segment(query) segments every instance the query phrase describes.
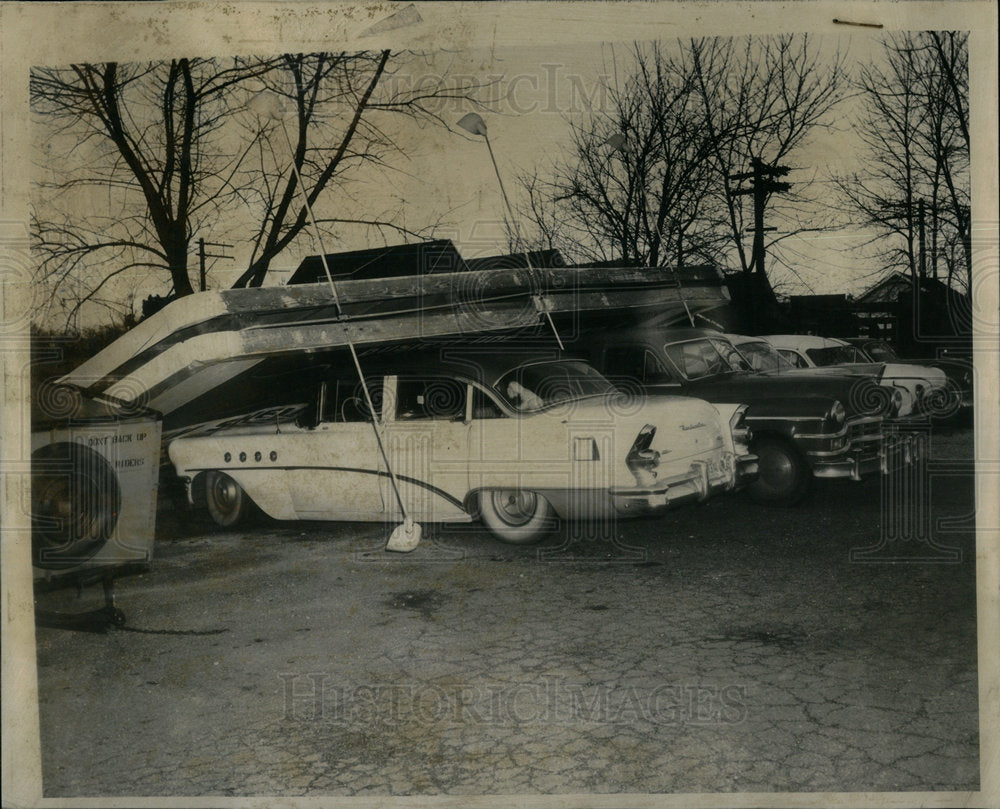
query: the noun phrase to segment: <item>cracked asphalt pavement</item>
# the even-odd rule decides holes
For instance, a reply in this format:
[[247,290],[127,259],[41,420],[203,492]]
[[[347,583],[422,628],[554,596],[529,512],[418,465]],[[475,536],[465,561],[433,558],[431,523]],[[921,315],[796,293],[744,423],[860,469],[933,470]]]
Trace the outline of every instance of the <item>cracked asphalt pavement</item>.
[[[559,533],[536,547],[503,546],[478,526],[426,526],[423,544],[409,556],[383,552],[388,527],[378,524],[268,523],[229,533],[163,504],[154,563],[146,572],[118,580],[117,594],[128,623],[103,635],[38,627],[37,643],[44,796],[342,795],[974,790],[979,786],[974,515],[971,430],[933,438],[927,499],[898,512],[881,481],[827,483],[796,509],[763,509],[738,494],[679,509],[664,517]],[[78,599],[73,590],[41,593],[37,604],[51,610],[99,605],[98,587]]]

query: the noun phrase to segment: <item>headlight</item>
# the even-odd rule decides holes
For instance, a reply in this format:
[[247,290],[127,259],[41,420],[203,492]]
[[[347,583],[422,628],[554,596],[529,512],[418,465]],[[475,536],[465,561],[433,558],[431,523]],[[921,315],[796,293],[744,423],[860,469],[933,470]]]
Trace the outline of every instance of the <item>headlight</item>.
[[902,393],[899,389],[895,389],[893,392],[892,400],[890,408],[890,416],[895,417],[899,412],[902,406],[903,401],[903,397]]
[[826,418],[829,423],[838,428],[842,426],[846,420],[846,410],[843,404],[839,400],[835,400],[826,415]]

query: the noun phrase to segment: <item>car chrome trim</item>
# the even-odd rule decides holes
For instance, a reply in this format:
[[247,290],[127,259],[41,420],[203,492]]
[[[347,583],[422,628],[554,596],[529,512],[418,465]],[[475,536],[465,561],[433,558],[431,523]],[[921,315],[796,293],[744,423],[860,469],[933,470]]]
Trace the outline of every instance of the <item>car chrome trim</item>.
[[[222,470],[217,467],[185,467],[187,473],[192,473],[192,477],[198,473],[211,471],[225,471],[227,474],[234,471],[253,471],[274,470],[281,471],[312,470],[336,472],[344,472],[373,475],[389,479],[391,475],[386,471],[347,467],[315,465],[284,465],[274,466],[261,464],[257,466],[246,466],[226,467]],[[465,504],[447,492],[424,481],[396,473],[396,479],[419,486],[440,496],[462,510],[466,510]]]

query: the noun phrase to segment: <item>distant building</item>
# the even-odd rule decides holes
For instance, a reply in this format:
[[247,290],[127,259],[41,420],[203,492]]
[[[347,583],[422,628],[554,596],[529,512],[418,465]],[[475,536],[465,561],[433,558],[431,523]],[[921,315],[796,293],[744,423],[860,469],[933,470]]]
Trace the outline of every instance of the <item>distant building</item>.
[[811,334],[827,337],[846,337],[857,336],[858,322],[849,296],[845,294],[812,295],[790,296],[788,302],[788,316],[796,332],[803,334]]
[[971,305],[967,296],[935,278],[922,278],[917,285],[909,274],[894,272],[857,297],[853,305],[857,315],[859,336],[877,336],[892,341],[904,356],[933,356],[938,349],[947,348],[960,350],[971,349]]

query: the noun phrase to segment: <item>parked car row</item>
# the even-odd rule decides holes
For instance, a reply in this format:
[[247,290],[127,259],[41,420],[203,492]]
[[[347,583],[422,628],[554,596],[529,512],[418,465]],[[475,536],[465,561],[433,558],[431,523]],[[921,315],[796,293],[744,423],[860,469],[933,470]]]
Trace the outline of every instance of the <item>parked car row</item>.
[[704,398],[711,402],[736,401],[749,405],[746,419],[753,432],[752,450],[759,458],[759,476],[749,487],[749,494],[759,502],[793,504],[805,496],[813,478],[847,477],[855,481],[872,472],[885,471],[895,463],[911,463],[919,451],[917,436],[902,423],[903,429],[885,430],[890,423],[900,426],[901,392],[884,389],[870,375],[858,372],[791,374],[755,371],[753,357],[748,359],[724,333],[704,329],[673,329],[652,321],[626,331],[612,330],[585,336],[582,346],[601,371],[638,381],[646,392],[658,394],[673,393]]
[[[403,516],[395,490],[410,517],[433,522],[465,522],[480,518],[499,539],[516,543],[537,541],[560,519],[597,519],[659,514],[674,506],[746,487],[753,500],[788,505],[800,500],[815,479],[845,477],[853,480],[915,462],[923,444],[911,421],[939,380],[931,374],[922,390],[900,383],[902,371],[888,375],[858,362],[844,368],[797,370],[755,338],[742,338],[707,329],[675,329],[654,319],[636,327],[585,331],[569,344],[567,354],[459,347],[376,353],[364,361],[375,414],[370,411],[350,365],[322,364],[310,394],[296,404],[204,426],[169,442],[169,457],[195,505],[203,505],[220,526],[234,526],[255,508],[276,519],[397,520]],[[386,449],[397,487],[378,447],[379,440]]]
[[946,414],[953,408],[953,398],[946,374],[939,368],[892,360],[875,361],[860,348],[840,339],[805,335],[769,335],[764,338],[795,368],[810,369],[833,369],[844,372],[870,375],[885,387],[899,391],[902,397],[900,415],[906,416],[912,413],[923,415]]

